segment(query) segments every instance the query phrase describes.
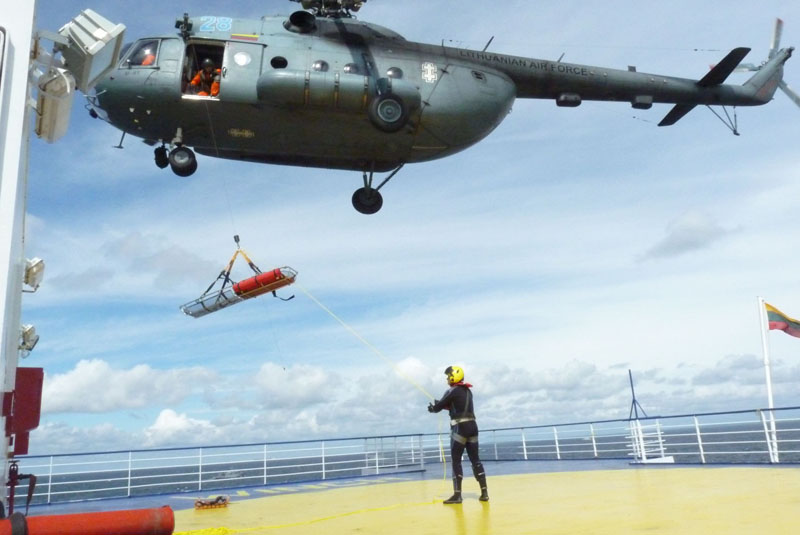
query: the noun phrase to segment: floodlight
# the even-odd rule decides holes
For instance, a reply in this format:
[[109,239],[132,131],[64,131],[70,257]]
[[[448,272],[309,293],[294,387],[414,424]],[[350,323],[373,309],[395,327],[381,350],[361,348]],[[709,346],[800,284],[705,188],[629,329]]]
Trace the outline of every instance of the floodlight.
[[39,89],[37,98],[35,131],[38,137],[42,138],[51,143],[62,137],[67,131],[76,83],[75,78],[66,69],[54,68],[47,73],[41,76],[39,80]]
[[57,47],[61,52],[67,68],[74,75],[77,88],[85,93],[93,87],[97,81],[114,67],[119,56],[125,29],[125,25],[119,24],[115,25],[92,10],[86,9],[59,30],[59,34],[69,41],[68,45],[58,45]]
[[43,280],[45,264],[41,258],[34,258],[26,260],[26,266],[24,276],[24,283],[29,286],[35,291],[39,286]]
[[19,348],[21,351],[23,357],[27,357],[30,352],[34,349],[39,340],[39,335],[37,334],[34,326],[29,324],[21,325],[20,343]]

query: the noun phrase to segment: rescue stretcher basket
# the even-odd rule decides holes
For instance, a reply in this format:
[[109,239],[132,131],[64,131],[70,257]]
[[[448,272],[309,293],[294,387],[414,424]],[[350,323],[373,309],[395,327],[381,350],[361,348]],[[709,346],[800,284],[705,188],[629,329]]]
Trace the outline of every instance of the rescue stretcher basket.
[[279,289],[294,283],[298,271],[286,266],[259,273],[254,276],[240,281],[216,291],[206,293],[194,300],[185,304],[180,307],[183,313],[192,317],[198,318],[251,298],[270,292],[274,292]]

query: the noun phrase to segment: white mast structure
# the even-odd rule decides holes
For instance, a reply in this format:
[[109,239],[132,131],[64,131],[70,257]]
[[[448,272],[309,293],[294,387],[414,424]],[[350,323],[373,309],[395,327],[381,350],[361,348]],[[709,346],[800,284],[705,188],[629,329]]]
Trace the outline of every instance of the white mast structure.
[[[20,2],[12,9],[3,9],[3,55],[0,70],[0,162],[0,279],[0,377],[3,393],[14,391],[17,365],[20,351],[21,313],[21,303],[25,264],[24,251],[24,225],[26,205],[30,125],[29,112],[30,85],[28,81],[35,10],[35,2]],[[9,439],[4,432],[1,443],[3,450],[3,464],[0,485],[5,489],[8,476]],[[4,490],[0,495],[0,499],[6,512],[6,496]],[[5,416],[0,421],[5,430]]]
[[769,329],[768,318],[766,310],[765,301],[762,297],[758,296],[757,299],[759,312],[760,328],[762,344],[763,360],[765,371],[769,414],[770,416],[770,431],[771,439],[768,443],[771,462],[775,463],[779,462],[777,436],[776,426],[773,408],[774,408],[769,351],[769,342],[768,335]]
[[[24,230],[26,208],[31,111],[35,108],[37,113],[37,134],[52,143],[66,131],[75,86],[86,92],[116,63],[125,29],[124,25],[114,25],[90,10],[85,11],[64,26],[58,34],[47,32],[34,33],[36,5],[34,1],[16,2],[13,9],[4,9],[0,21],[0,362],[0,381],[4,401],[14,391],[17,367],[21,351],[29,352],[38,339],[33,328],[21,325],[21,307],[23,283],[36,287],[44,270],[40,260],[36,269],[25,259]],[[0,469],[0,489],[6,488],[11,450],[9,437],[4,433],[1,441],[3,465]],[[69,70],[61,68],[63,63],[34,46],[40,36],[57,43],[52,53],[61,52],[71,66]],[[34,63],[35,59],[48,61],[49,67],[46,73],[37,72]],[[6,494],[4,489],[0,494],[0,507],[8,511]],[[31,98],[34,82],[39,90],[35,105]],[[6,416],[0,418],[0,429],[6,429]]]

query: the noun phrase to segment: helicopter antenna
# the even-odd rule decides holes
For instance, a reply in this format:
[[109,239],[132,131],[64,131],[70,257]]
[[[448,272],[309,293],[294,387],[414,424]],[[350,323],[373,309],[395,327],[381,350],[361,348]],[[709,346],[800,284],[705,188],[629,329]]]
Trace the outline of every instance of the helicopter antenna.
[[290,0],[294,2],[300,3],[305,10],[309,10],[316,16],[330,18],[353,18],[352,12],[357,12],[367,0]]
[[192,24],[189,20],[189,15],[185,12],[182,19],[177,19],[175,24],[175,28],[179,29],[180,33],[184,40],[189,36],[192,29]]

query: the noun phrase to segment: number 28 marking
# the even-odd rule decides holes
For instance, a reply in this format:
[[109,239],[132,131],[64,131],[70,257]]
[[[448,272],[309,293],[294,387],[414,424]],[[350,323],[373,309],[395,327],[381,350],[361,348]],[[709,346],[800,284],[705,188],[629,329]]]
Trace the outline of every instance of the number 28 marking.
[[219,31],[226,32],[231,30],[232,26],[232,19],[227,17],[203,16],[201,20],[200,32],[210,32]]

